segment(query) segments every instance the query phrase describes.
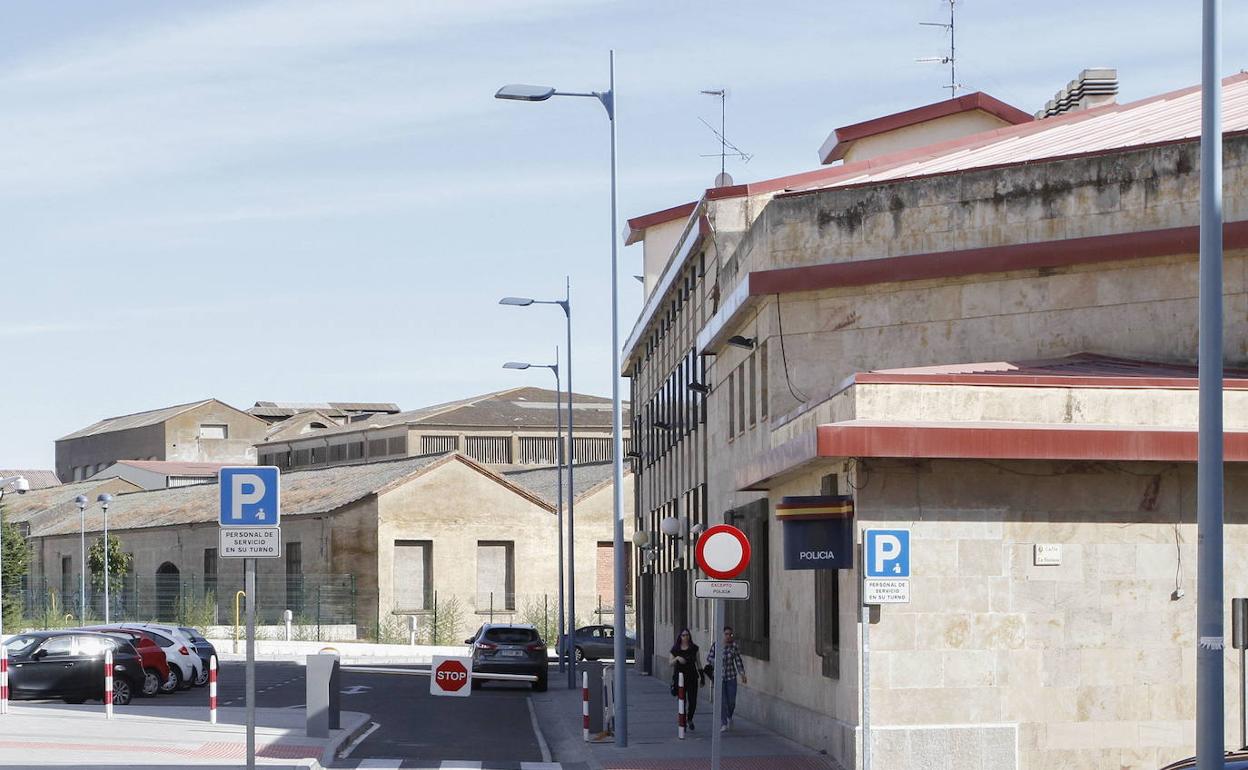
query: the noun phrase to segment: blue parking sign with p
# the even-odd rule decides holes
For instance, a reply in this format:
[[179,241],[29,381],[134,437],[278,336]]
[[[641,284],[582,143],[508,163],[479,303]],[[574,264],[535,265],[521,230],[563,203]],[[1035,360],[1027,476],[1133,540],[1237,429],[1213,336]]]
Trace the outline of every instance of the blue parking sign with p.
[[864,546],[867,578],[910,578],[910,532],[906,530],[895,530],[873,529],[865,532]]
[[222,467],[219,472],[220,507],[219,522],[222,527],[275,527],[280,525],[280,476],[278,467],[260,466]]

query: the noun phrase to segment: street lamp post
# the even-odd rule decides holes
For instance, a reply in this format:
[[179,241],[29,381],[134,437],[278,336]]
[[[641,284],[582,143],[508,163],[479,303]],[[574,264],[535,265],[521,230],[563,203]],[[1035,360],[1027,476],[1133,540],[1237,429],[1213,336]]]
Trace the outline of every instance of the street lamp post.
[[[574,504],[575,498],[574,471],[575,460],[572,368],[572,332],[570,290],[570,277],[565,277],[565,298],[561,300],[536,300],[531,298],[507,297],[500,300],[500,304],[514,306],[527,307],[535,304],[558,305],[565,314],[567,349],[567,440],[566,457],[567,479],[567,610],[569,637],[574,637],[576,627],[575,568]],[[574,645],[569,645],[568,656],[568,688],[577,689],[575,656],[572,651]]]
[[561,92],[551,86],[508,85],[499,89],[495,96],[500,99],[527,101],[545,101],[554,96],[587,97],[597,99],[605,108],[609,120],[611,204],[610,217],[612,336],[612,411],[614,492],[613,497],[614,532],[613,547],[615,565],[614,585],[615,724],[615,744],[626,748],[628,727],[626,664],[625,589],[625,543],[623,535],[623,502],[622,495],[623,473],[622,410],[619,383],[620,375],[618,256],[617,219],[617,119],[615,99],[614,50],[609,52],[609,88],[604,92]]
[[86,569],[85,524],[85,510],[89,503],[89,499],[84,495],[79,495],[74,499],[80,514],[80,613],[79,618],[80,622],[85,623],[86,597],[85,577]]
[[563,483],[564,454],[563,439],[561,391],[559,368],[559,352],[556,346],[555,364],[545,365],[516,362],[507,362],[503,366],[508,369],[524,370],[533,367],[550,369],[554,374],[556,383],[557,473],[558,481],[557,485],[558,581],[558,619],[559,669],[563,672],[566,668],[565,655],[571,644],[575,629],[571,629],[568,634],[569,639],[565,640],[564,550],[563,541],[563,510],[564,506]]
[[3,638],[3,581],[2,577],[3,565],[3,533],[4,529],[3,520],[3,497],[7,489],[11,487],[21,495],[30,490],[29,481],[21,475],[4,478],[0,478],[0,638]]
[[107,626],[110,622],[110,593],[108,519],[108,508],[114,497],[107,493],[102,493],[96,498],[103,508],[103,564],[104,586],[104,621]]

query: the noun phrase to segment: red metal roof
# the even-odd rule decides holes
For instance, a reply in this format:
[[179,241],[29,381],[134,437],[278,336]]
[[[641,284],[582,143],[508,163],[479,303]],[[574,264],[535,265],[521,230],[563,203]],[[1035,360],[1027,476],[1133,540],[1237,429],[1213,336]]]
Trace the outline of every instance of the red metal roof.
[[880,117],[835,129],[820,149],[820,161],[825,165],[844,158],[854,141],[964,112],[981,111],[994,116],[1007,123],[1015,125],[1034,121],[1034,116],[982,92],[975,92],[963,96]]

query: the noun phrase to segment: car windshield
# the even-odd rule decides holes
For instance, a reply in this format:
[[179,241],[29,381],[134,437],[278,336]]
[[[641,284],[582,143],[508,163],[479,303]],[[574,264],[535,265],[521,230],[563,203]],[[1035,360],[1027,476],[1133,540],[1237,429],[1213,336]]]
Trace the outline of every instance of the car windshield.
[[163,648],[174,647],[174,642],[170,639],[162,635],[155,632],[148,631],[147,634],[158,644]]
[[12,654],[20,654],[29,650],[39,641],[38,637],[30,636],[20,635],[9,639],[3,646]]
[[485,639],[490,642],[506,644],[524,644],[539,640],[538,633],[534,629],[512,628],[492,628],[485,632]]

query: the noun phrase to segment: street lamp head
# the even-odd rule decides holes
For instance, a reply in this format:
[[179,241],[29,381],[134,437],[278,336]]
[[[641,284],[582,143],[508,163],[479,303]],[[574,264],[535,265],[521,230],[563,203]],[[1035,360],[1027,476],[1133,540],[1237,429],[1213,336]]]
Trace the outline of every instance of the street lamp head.
[[101,504],[103,508],[107,509],[109,505],[113,500],[113,496],[108,493],[102,493],[97,496],[97,501]]
[[75,502],[81,513],[89,503],[89,499],[84,495],[79,495],[75,498]]
[[506,362],[503,366],[503,368],[508,369],[524,370],[530,368],[532,365],[528,363],[518,362],[511,361],[513,362]]
[[24,494],[30,490],[30,482],[24,477],[19,476],[12,484],[15,491],[19,494]]
[[504,297],[499,302],[500,305],[520,306],[529,306],[534,304],[534,300],[530,298],[510,297]]
[[510,84],[504,86],[497,91],[495,95],[496,99],[527,101],[531,102],[544,101],[555,95],[556,89],[552,87],[523,84]]

